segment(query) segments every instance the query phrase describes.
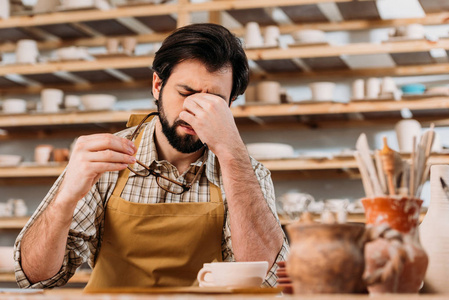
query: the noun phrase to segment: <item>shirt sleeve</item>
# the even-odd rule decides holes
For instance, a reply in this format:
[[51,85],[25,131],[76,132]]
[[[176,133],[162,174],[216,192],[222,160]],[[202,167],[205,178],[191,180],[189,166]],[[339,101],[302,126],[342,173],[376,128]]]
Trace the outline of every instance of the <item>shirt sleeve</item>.
[[99,229],[101,225],[104,211],[102,197],[97,188],[98,184],[94,185],[89,193],[81,200],[77,204],[69,231],[63,263],[61,268],[57,274],[50,278],[33,284],[29,281],[24,272],[21,265],[21,244],[23,237],[53,200],[60,186],[65,173],[65,171],[57,180],[30,219],[17,237],[14,248],[15,274],[17,283],[20,288],[48,288],[62,286],[73,276],[76,270],[80,265],[88,260],[92,263],[98,243],[99,235]]
[[[271,177],[271,172],[259,162],[252,158],[251,157],[251,162],[265,200],[279,225],[281,226],[276,210],[275,199],[275,192],[273,183]],[[272,287],[277,285],[277,278],[276,271],[278,267],[277,262],[286,260],[289,252],[289,247],[287,238],[284,232],[282,230],[283,236],[283,244],[275,260],[275,262],[269,271],[263,283],[263,286]],[[226,219],[224,227],[222,246],[223,261],[235,261],[234,255],[232,249],[232,244],[230,226],[230,216],[226,207]]]

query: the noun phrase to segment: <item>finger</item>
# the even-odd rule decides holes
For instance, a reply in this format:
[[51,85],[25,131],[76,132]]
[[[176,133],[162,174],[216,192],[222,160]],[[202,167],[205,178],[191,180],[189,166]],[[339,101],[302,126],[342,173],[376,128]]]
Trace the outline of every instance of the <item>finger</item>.
[[183,104],[183,108],[187,111],[194,115],[197,115],[204,111],[204,109],[193,99],[186,99]]
[[181,111],[179,115],[179,118],[184,121],[188,123],[188,124],[194,128],[195,128],[196,120],[195,116],[189,112],[187,111]]
[[110,150],[106,150],[102,151],[92,152],[88,152],[84,155],[83,159],[84,159],[91,162],[106,162],[113,163],[132,164],[136,162],[136,158],[133,156]]
[[109,172],[120,171],[124,169],[128,166],[127,164],[115,163],[95,162],[93,163],[92,164],[92,168],[97,172],[101,174],[107,172]]
[[84,136],[79,138],[75,146],[75,150],[97,151],[108,150],[113,150],[118,152],[130,154],[134,154],[136,150],[135,146],[133,142],[121,137],[116,136],[111,134],[98,134],[96,135]]

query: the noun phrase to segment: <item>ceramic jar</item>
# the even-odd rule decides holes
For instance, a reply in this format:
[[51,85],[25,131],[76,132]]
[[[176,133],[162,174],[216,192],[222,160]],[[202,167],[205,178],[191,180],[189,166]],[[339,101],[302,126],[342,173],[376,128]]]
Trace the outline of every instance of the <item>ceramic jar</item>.
[[[420,209],[423,201],[419,199],[384,197],[377,197],[375,198],[367,198],[361,200],[365,209],[366,223],[376,226],[381,226],[386,224],[397,231],[399,235],[395,242],[388,241],[387,239],[381,238],[368,243],[365,248],[365,258],[366,268],[364,276],[366,278],[372,277],[368,282],[368,289],[370,293],[418,293],[422,285],[428,264],[428,258],[426,253],[420,243],[418,229]],[[379,274],[376,279],[372,279],[375,274]]]
[[337,224],[295,223],[287,226],[287,230],[291,243],[291,247],[287,265],[287,272],[292,281],[294,294],[328,293],[350,293],[364,291],[364,286],[362,276],[364,269],[364,258],[363,249],[365,241],[365,226],[362,224]]
[[429,256],[429,266],[425,277],[424,290],[426,292],[449,293],[449,287],[448,283],[449,273],[449,200],[448,195],[443,189],[440,177],[449,185],[449,165],[433,165],[431,168],[431,176],[430,180],[431,186],[431,195],[430,204],[426,215],[420,227],[420,234],[422,244]]

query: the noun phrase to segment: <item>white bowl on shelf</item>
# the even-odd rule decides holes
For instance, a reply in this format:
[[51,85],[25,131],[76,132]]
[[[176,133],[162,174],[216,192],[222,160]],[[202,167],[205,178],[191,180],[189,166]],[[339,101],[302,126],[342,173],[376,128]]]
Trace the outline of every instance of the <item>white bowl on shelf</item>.
[[246,145],[249,155],[256,159],[275,159],[290,158],[294,157],[294,150],[292,146],[287,144],[277,143],[251,143]]
[[336,84],[332,82],[316,82],[309,84],[312,94],[312,100],[315,101],[332,101],[333,99],[333,95]]
[[3,167],[16,166],[22,161],[22,157],[18,155],[0,155],[0,167]]
[[86,110],[111,110],[113,107],[117,99],[114,95],[102,94],[87,94],[80,97],[81,102]]
[[58,59],[63,60],[83,60],[88,58],[89,54],[87,48],[83,47],[80,47],[73,46],[69,47],[66,47],[55,50],[55,53]]
[[10,114],[19,113],[25,113],[27,108],[27,103],[25,100],[21,99],[7,99],[3,101],[3,112],[6,113]]

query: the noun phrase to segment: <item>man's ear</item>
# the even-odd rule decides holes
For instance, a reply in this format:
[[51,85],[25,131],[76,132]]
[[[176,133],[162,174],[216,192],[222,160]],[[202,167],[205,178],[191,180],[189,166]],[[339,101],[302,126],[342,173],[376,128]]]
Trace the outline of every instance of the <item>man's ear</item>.
[[162,81],[159,77],[156,72],[153,72],[152,90],[154,98],[157,100],[159,100],[160,92],[162,88]]

